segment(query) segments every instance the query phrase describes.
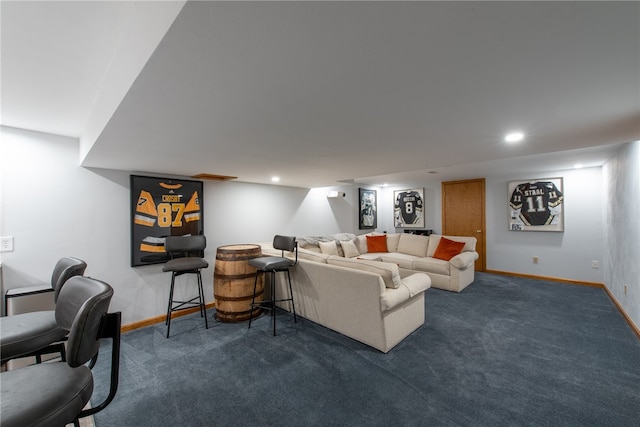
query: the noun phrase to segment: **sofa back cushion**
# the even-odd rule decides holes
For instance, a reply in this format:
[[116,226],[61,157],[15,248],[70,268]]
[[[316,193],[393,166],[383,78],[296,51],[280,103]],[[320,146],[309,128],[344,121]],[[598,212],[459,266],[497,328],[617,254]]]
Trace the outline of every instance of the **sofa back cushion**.
[[386,235],[387,237],[386,241],[387,243],[388,252],[398,252],[398,246],[401,235],[400,233],[392,233]]
[[[460,242],[464,242],[465,246],[462,248],[462,252],[468,251],[475,252],[477,239],[474,237],[450,236],[443,236],[450,240]],[[428,257],[433,257],[438,246],[440,242],[442,235],[437,235],[433,234],[429,236],[429,242],[427,254]]]
[[362,260],[338,257],[336,256],[330,256],[326,259],[328,264],[380,274],[386,287],[396,289],[400,287],[402,280],[400,276],[399,267],[395,264],[376,261]]
[[426,257],[429,245],[430,238],[429,236],[425,236],[405,233],[400,235],[399,240],[397,251],[404,254],[411,255],[419,257]]
[[368,252],[367,244],[366,239],[366,235],[361,235],[357,236],[354,242],[355,242],[356,247],[360,253],[360,254],[364,254]]
[[303,248],[298,248],[298,258],[316,262],[321,263],[327,263],[327,258],[330,256],[325,254]]

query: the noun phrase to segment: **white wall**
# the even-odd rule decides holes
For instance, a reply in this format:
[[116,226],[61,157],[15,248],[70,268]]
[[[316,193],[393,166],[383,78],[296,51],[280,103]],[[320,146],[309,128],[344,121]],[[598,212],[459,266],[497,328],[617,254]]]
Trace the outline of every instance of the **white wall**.
[[[5,289],[49,280],[53,265],[62,256],[76,256],[88,262],[87,274],[110,283],[116,290],[111,309],[122,311],[124,324],[153,317],[164,313],[170,280],[159,265],[130,268],[130,201],[128,172],[108,170],[91,170],[78,166],[78,139],[69,138],[2,127],[0,169],[1,187],[0,234],[15,236],[15,252],[0,253]],[[604,170],[596,168],[548,173],[539,176],[487,178],[487,269],[606,283],[639,325],[640,286],[638,282],[639,240],[638,221],[638,143],[623,150]],[[217,246],[230,244],[271,241],[273,234],[320,235],[338,232],[365,233],[358,229],[358,186],[344,186],[311,190],[273,185],[205,181],[203,200],[208,247],[205,256],[213,263]],[[565,232],[508,232],[507,227],[507,181],[551,177],[564,177],[565,203]],[[441,186],[439,182],[418,182],[402,188],[424,187],[425,191],[425,227],[441,233]],[[378,231],[401,232],[393,227],[393,191],[398,188],[378,188]],[[213,267],[203,273],[208,302],[212,300]],[[345,191],[345,198],[328,199],[325,194],[330,190]],[[602,183],[608,179],[614,194],[607,195]],[[591,269],[592,260],[600,261],[601,269]],[[538,266],[532,263],[533,255],[541,257]],[[627,296],[623,297],[622,286],[628,284]]]
[[[161,271],[161,265],[130,268],[130,215],[129,172],[78,167],[78,139],[2,127],[1,139],[2,149],[0,164],[1,196],[0,235],[15,237],[15,251],[0,254],[3,267],[4,289],[49,281],[54,264],[61,256],[76,256],[89,264],[85,274],[105,281],[115,288],[111,309],[123,311],[123,324],[154,317],[165,312],[170,277]],[[357,228],[357,189],[338,188],[348,193],[344,199],[327,199],[326,191],[337,188],[308,190],[298,188],[230,182],[215,182],[205,181],[203,201],[208,247],[205,254],[212,264],[203,274],[207,301],[213,301],[213,264],[217,247],[230,244],[270,241],[276,233],[297,235],[333,233]]]
[[[538,175],[516,176],[504,176],[486,179],[486,217],[487,269],[599,283],[603,283],[603,217],[602,210],[604,201],[602,185],[602,167],[563,171],[547,172]],[[524,180],[562,176],[564,186],[565,232],[516,232],[508,230],[508,181]],[[401,188],[425,188],[425,228],[432,229],[436,233],[442,233],[441,205],[441,182],[412,182]],[[379,231],[404,232],[393,227],[393,191],[401,189],[388,187],[381,190],[380,203]],[[592,269],[592,260],[598,261],[600,269]],[[533,264],[533,256],[539,256],[539,264]]]
[[[602,168],[598,167],[562,171],[548,172],[543,174],[522,176],[510,176],[486,179],[487,269],[599,283],[603,283],[603,207]],[[563,177],[564,203],[564,232],[517,232],[508,230],[508,182],[544,178],[556,178]],[[591,265],[594,260],[598,262],[599,268],[594,270]],[[533,256],[539,256],[539,264],[533,264]]]
[[604,238],[605,244],[604,281],[609,290],[638,328],[640,328],[640,149],[640,141],[622,145],[615,157],[606,164],[603,169],[606,200],[604,207]]

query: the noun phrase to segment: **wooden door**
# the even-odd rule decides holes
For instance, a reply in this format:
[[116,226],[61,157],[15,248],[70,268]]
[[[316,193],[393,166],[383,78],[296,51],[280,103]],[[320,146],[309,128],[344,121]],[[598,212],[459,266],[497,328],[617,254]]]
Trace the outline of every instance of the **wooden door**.
[[486,267],[485,211],[485,178],[471,180],[442,182],[442,226],[444,235],[473,236],[477,238],[477,245],[476,249],[479,254],[479,258],[475,264],[475,271],[485,271]]

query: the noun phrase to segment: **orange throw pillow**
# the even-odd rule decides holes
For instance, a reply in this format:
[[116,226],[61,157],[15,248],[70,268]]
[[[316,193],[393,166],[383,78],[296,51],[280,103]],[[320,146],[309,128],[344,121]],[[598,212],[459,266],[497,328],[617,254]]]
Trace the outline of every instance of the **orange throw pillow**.
[[371,253],[374,252],[388,252],[387,244],[386,239],[387,235],[372,236],[366,235],[367,243],[367,251]]
[[436,258],[448,261],[456,255],[460,254],[465,244],[464,242],[459,242],[453,241],[442,236],[433,256],[435,258]]

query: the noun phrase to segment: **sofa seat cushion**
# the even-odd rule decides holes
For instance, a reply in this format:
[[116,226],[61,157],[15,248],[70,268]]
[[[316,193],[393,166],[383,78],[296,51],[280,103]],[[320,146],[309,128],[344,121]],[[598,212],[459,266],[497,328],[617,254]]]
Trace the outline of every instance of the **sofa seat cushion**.
[[357,259],[364,260],[377,261],[381,261],[381,257],[382,253],[362,253],[358,256],[354,258]]
[[434,258],[422,258],[413,262],[413,270],[418,271],[422,271],[449,276],[450,274],[450,262]]
[[378,261],[372,261],[347,258],[336,256],[329,256],[327,260],[328,264],[370,272],[380,274],[386,287],[396,289],[401,286],[402,280],[400,276],[399,268],[396,264],[386,263]]
[[381,261],[386,262],[393,263],[397,264],[400,268],[411,269],[413,268],[413,262],[422,258],[411,255],[409,255],[402,253],[381,253],[380,256]]

